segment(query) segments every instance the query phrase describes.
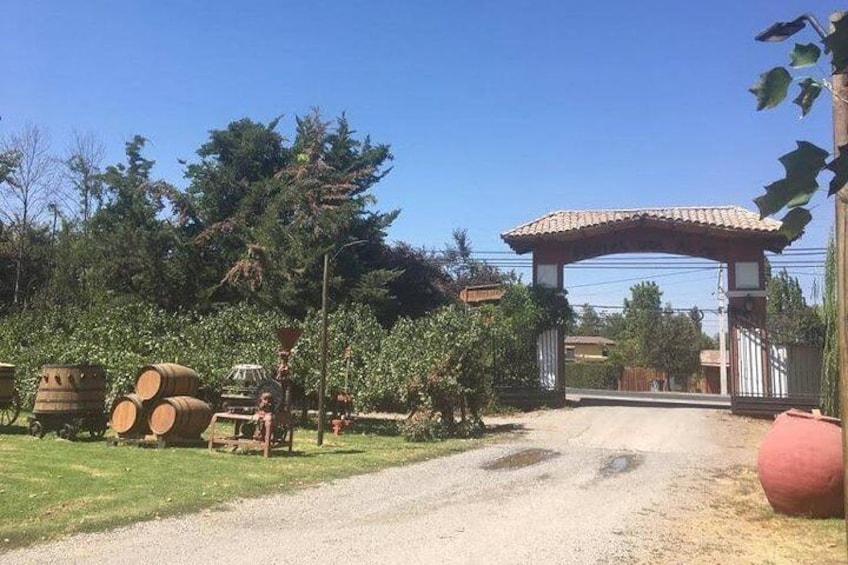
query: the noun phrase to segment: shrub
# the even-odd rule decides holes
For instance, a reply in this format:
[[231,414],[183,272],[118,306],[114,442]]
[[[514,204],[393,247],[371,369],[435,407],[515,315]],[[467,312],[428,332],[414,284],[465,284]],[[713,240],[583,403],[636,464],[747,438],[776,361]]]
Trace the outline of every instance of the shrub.
[[[353,395],[357,409],[361,410],[372,407],[374,394],[367,389],[373,383],[369,376],[377,362],[386,333],[369,307],[355,304],[328,313],[328,355],[326,389],[329,394],[346,391]],[[321,360],[321,311],[311,311],[300,326],[304,331],[295,348],[291,364],[295,380],[301,384],[307,393],[317,393],[320,378]]]
[[106,371],[107,395],[112,397],[132,390],[139,368],[147,364],[161,362],[174,362],[190,366],[198,372],[203,388],[215,391],[229,368],[235,363],[258,363],[271,367],[275,359],[276,341],[272,328],[286,323],[282,318],[247,306],[229,306],[211,314],[201,315],[165,312],[151,305],[139,303],[117,303],[92,309],[66,308],[12,314],[5,317],[0,325],[0,360],[16,365],[16,386],[26,407],[32,404],[41,366],[48,363],[65,364],[89,363],[103,365]]
[[507,288],[499,304],[485,308],[486,315],[490,321],[488,329],[490,344],[490,361],[494,384],[499,387],[520,388],[537,388],[540,383],[536,345],[538,334],[551,328],[569,326],[574,315],[564,296],[551,289],[536,287],[532,288],[518,284]]
[[585,388],[614,390],[618,388],[618,381],[621,375],[621,367],[615,364],[598,362],[600,363],[566,363],[565,372],[566,387]]
[[445,438],[444,428],[438,417],[434,413],[422,411],[413,414],[400,425],[400,430],[402,437],[408,441],[413,442],[424,442]]

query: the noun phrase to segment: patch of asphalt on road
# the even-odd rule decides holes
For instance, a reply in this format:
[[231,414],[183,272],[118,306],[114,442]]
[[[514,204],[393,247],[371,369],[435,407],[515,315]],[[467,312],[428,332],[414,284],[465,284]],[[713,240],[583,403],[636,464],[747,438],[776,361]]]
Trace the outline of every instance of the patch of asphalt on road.
[[[523,420],[530,432],[512,441],[430,461],[336,481],[299,492],[231,503],[232,509],[141,523],[114,531],[84,535],[1,555],[0,561],[14,563],[152,563],[215,562],[250,563],[272,557],[280,562],[411,563],[581,563],[632,562],[643,533],[651,530],[659,513],[675,502],[673,483],[700,465],[704,455],[714,453],[713,445],[697,445],[704,435],[696,432],[705,419],[697,413],[669,416],[651,411],[582,410],[552,411]],[[502,471],[485,470],[485,466],[515,453],[556,452],[560,455]],[[604,477],[601,470],[616,458],[636,455],[641,463],[628,466],[628,471]]]

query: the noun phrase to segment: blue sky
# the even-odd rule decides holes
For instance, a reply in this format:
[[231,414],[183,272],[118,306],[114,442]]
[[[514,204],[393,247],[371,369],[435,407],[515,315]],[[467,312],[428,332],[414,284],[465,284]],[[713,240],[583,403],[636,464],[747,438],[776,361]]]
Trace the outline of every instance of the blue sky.
[[[770,23],[811,11],[824,21],[839,6],[833,2],[774,0],[691,2],[511,2],[120,2],[17,2],[6,5],[0,28],[3,69],[0,81],[0,136],[30,121],[49,128],[56,148],[64,147],[73,129],[95,132],[108,147],[107,163],[120,160],[124,142],[137,132],[149,138],[158,176],[184,187],[180,159],[190,159],[211,130],[244,116],[265,121],[283,113],[282,132],[290,133],[294,116],[318,106],[327,117],[345,111],[356,129],[392,146],[395,170],[377,187],[378,208],[403,210],[388,236],[418,245],[442,248],[454,227],[466,227],[477,251],[505,251],[499,233],[555,209],[739,204],[753,209],[752,199],[783,172],[776,158],[794,147],[795,139],[808,139],[828,149],[831,143],[829,102],[823,98],[807,119],[799,122],[794,104],[758,114],[748,90],[760,72],[787,61],[790,44],[757,44],[752,37]],[[653,273],[583,269],[565,274],[574,303],[620,304],[632,282],[600,284]],[[666,276],[656,280],[676,307],[714,307],[715,271]],[[832,204],[818,198],[814,223],[796,247],[822,247],[831,224]],[[804,269],[800,280],[809,288],[814,270]],[[798,35],[801,42],[816,40],[811,29]]]

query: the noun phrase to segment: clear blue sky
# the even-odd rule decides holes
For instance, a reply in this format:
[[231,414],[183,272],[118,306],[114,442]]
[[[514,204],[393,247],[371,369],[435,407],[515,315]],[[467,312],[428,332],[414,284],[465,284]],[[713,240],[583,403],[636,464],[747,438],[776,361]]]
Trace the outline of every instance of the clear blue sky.
[[[829,102],[823,98],[807,119],[799,122],[795,105],[757,114],[748,88],[762,71],[787,61],[790,44],[757,44],[752,36],[772,22],[811,11],[824,21],[837,2],[774,0],[691,2],[400,2],[396,0],[331,2],[9,2],[4,8],[1,27],[0,136],[30,121],[49,128],[56,148],[63,147],[73,129],[96,132],[108,147],[108,163],[120,160],[124,141],[138,132],[151,140],[148,156],[157,160],[157,175],[184,187],[179,158],[191,160],[209,131],[244,116],[263,121],[284,113],[283,132],[290,133],[294,116],[319,106],[327,117],[346,111],[354,128],[392,146],[395,170],[376,189],[380,209],[402,209],[389,238],[442,248],[454,227],[466,227],[477,251],[505,250],[498,233],[555,209],[739,204],[753,209],[752,199],[783,172],[775,158],[792,149],[797,138],[831,147]],[[584,270],[567,273],[567,284],[594,284],[571,290],[574,303],[619,304],[632,283],[596,284],[646,273]],[[656,279],[674,305],[714,307],[715,272]],[[832,205],[819,199],[815,222],[797,246],[822,247],[831,223]],[[811,29],[798,35],[803,42],[816,40]]]

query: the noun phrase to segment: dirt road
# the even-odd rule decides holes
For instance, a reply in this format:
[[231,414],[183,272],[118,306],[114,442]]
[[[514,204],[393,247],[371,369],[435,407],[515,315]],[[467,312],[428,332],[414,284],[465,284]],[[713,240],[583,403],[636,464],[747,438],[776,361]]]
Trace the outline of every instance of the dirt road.
[[84,535],[3,555],[0,560],[11,563],[258,563],[553,563],[637,563],[663,515],[693,495],[674,486],[713,469],[754,462],[756,441],[765,427],[712,410],[609,407],[586,407],[576,409],[539,412],[514,418],[525,430],[510,441],[441,459],[346,479],[296,493],[233,503],[225,510],[143,523],[102,534]]

